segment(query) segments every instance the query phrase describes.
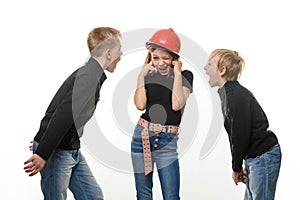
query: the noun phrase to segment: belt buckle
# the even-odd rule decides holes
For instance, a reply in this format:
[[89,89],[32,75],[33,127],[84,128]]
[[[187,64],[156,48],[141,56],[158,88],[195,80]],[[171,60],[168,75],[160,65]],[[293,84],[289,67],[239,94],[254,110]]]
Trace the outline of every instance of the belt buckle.
[[162,132],[162,131],[164,127],[163,125],[159,124],[153,124],[152,127],[152,131],[156,133],[158,133]]

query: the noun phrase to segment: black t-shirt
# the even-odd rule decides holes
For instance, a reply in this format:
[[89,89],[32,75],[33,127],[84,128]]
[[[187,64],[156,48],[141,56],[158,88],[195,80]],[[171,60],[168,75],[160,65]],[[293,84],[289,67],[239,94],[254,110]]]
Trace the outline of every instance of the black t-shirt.
[[[184,106],[181,110],[175,111],[172,108],[172,92],[174,80],[173,76],[168,77],[157,73],[152,76],[145,77],[145,85],[147,101],[146,111],[140,116],[144,119],[153,123],[157,123],[165,125],[179,125],[181,121],[182,115],[184,110]],[[184,70],[182,73],[182,85],[190,90],[191,94],[193,91],[192,87],[193,83],[193,76],[192,72],[188,70]]]

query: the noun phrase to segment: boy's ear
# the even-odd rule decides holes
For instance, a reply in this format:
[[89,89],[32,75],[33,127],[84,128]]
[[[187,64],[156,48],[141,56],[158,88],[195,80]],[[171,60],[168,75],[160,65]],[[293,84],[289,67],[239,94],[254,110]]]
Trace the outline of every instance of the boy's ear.
[[219,71],[219,73],[221,77],[225,76],[225,75],[227,71],[226,72],[226,67],[223,66]]
[[111,51],[112,50],[108,49],[105,51],[105,55],[108,60],[111,59]]

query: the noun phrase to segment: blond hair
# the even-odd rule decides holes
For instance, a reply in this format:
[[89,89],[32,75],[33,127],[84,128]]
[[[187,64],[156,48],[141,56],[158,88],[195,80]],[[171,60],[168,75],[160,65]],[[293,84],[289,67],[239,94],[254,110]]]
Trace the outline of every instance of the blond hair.
[[91,54],[91,56],[95,56],[98,57],[102,55],[103,51],[107,50],[104,48],[111,48],[118,44],[119,41],[120,43],[121,35],[120,31],[110,27],[100,27],[92,29],[88,35],[87,42],[89,50]]
[[213,58],[218,69],[220,69],[223,67],[227,68],[226,69],[226,71],[225,78],[226,80],[235,81],[239,79],[244,68],[245,63],[243,58],[241,57],[237,51],[235,51],[227,49],[216,49],[210,54],[209,59],[211,59]]

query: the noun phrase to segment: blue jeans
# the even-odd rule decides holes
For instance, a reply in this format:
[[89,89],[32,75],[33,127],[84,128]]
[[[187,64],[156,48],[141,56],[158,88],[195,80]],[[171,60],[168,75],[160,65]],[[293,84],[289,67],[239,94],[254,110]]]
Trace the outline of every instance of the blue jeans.
[[254,158],[249,158],[244,160],[245,167],[245,171],[247,175],[246,184],[246,190],[244,200],[273,200],[275,196],[276,186],[279,174],[281,163],[281,156],[282,158],[280,146],[281,145],[277,144],[266,152]]
[[[179,200],[180,177],[177,147],[178,135],[163,132],[157,133],[149,131],[150,143],[152,158],[152,162],[156,164],[156,168],[157,168],[162,191],[163,199],[166,200]],[[153,175],[153,171],[146,176],[145,177],[144,170],[144,159],[143,154],[141,132],[144,128],[140,125],[136,125],[133,136],[131,146],[131,154],[133,167],[134,171],[135,185],[137,193],[137,200],[152,200]]]
[[[41,188],[44,195],[44,200],[65,200],[67,197],[67,189],[69,188],[73,194],[76,200],[103,200],[103,196],[102,191],[96,180],[92,174],[85,159],[79,150],[65,150],[57,149],[47,161],[44,167],[40,172],[41,176]],[[38,143],[34,141],[33,146],[33,153],[37,149]]]

